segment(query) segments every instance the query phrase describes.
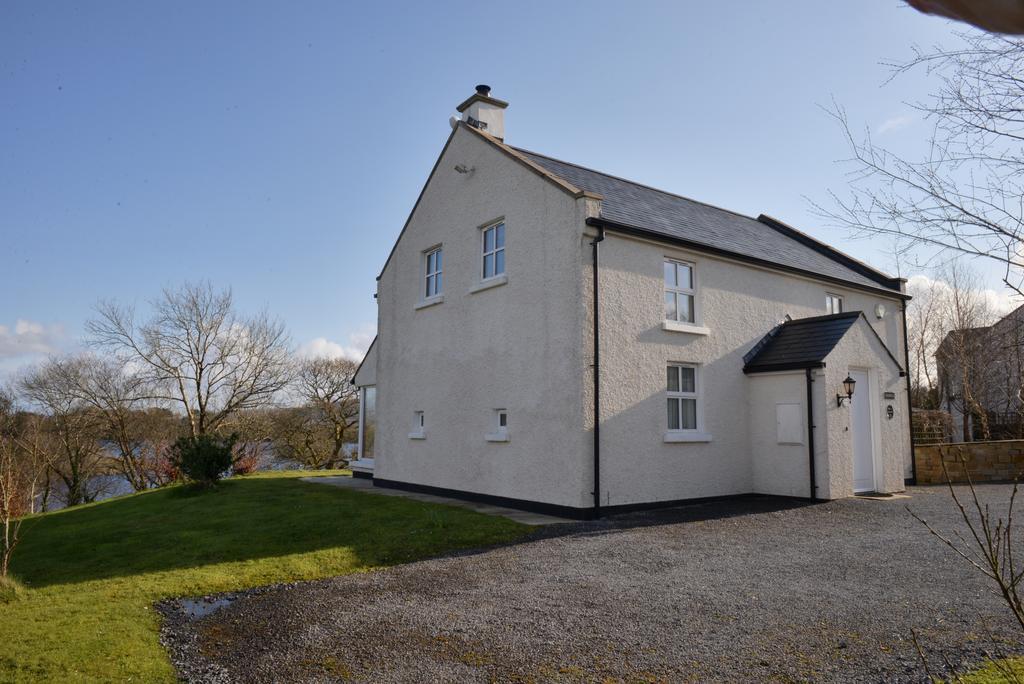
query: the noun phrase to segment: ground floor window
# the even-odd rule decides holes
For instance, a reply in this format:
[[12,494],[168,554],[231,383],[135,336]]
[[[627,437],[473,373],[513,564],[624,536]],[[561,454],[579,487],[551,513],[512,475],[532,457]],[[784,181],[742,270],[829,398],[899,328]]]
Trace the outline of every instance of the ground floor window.
[[359,459],[373,459],[376,427],[376,390],[375,386],[362,387],[361,400],[361,419],[359,429]]
[[687,364],[670,364],[667,368],[667,414],[668,430],[673,431],[698,430],[698,370],[696,366]]

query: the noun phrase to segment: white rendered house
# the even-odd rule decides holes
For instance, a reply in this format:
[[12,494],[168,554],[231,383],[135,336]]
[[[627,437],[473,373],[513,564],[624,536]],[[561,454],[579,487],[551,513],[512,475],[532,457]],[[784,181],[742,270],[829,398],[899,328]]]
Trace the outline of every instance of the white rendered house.
[[895,492],[913,477],[904,327],[904,281],[888,276],[766,215],[752,218],[508,145],[504,133],[505,104],[483,87],[459,106],[452,131],[378,278],[378,336],[355,378],[365,397],[360,456],[352,469],[377,485],[425,491],[576,517],[665,505],[685,500],[756,493],[828,499],[864,492]]

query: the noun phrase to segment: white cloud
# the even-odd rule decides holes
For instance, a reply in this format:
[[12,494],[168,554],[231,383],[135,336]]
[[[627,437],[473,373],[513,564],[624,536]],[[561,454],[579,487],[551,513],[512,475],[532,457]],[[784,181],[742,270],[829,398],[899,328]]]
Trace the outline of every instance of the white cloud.
[[59,344],[65,335],[62,326],[56,325],[48,325],[28,320],[20,319],[15,322],[13,329],[4,325],[0,325],[0,359],[9,359],[17,357],[48,354],[57,352]]
[[908,114],[904,114],[888,118],[879,125],[876,131],[878,135],[882,135],[899,130],[908,126],[914,121],[914,116]]
[[373,340],[375,335],[375,326],[368,324],[363,324],[356,332],[348,334],[348,343],[344,344],[330,340],[325,337],[318,337],[303,344],[298,349],[298,355],[303,358],[317,358],[321,357],[336,358],[344,358],[356,361],[361,361]]
[[[980,290],[981,295],[994,315],[1000,318],[1019,306],[1023,303],[1018,295],[1007,288],[997,290],[989,289]],[[922,294],[928,291],[934,286],[946,291],[951,289],[949,285],[943,281],[934,279],[922,274],[909,277],[907,285],[908,294],[912,296]]]

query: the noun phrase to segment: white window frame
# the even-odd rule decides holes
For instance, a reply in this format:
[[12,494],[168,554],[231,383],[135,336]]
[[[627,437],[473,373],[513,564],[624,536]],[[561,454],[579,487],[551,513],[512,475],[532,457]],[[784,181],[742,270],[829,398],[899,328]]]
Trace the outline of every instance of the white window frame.
[[491,425],[491,432],[485,435],[486,441],[493,442],[509,442],[508,421],[508,413],[507,409],[501,408],[492,410]]
[[421,410],[417,410],[413,412],[413,420],[412,429],[408,435],[410,439],[426,439],[425,420],[425,412]]
[[[507,269],[507,255],[506,251],[507,241],[507,226],[505,220],[501,218],[480,228],[481,260],[481,268],[480,272],[481,282],[506,277]],[[487,249],[486,238],[487,232],[494,230],[494,246],[489,252]],[[486,273],[486,256],[491,256],[493,272],[489,277]],[[499,252],[503,255],[502,270],[499,274],[496,269],[497,256]],[[501,247],[496,246],[499,225],[502,229],[503,241]]]
[[[666,378],[665,393],[666,398],[662,410],[662,414],[665,421],[664,441],[668,443],[681,442],[710,442],[712,437],[704,431],[704,412],[702,367],[698,364],[683,362],[668,362],[663,373]],[[691,428],[670,429],[666,409],[672,399],[692,399],[695,403],[695,426]],[[686,368],[693,369],[694,377],[694,388],[692,392],[688,392],[680,390],[668,390],[667,373],[668,368]],[[682,401],[678,401],[677,406],[679,424],[682,425]]]
[[[710,330],[701,324],[702,313],[699,306],[697,264],[693,261],[668,256],[664,256],[662,260],[661,271],[662,294],[661,298],[662,316],[663,320],[662,329],[668,331],[704,335],[710,334]],[[670,285],[665,282],[665,267],[670,264],[674,267],[674,279],[678,281],[678,266],[687,266],[690,270],[690,286]],[[691,321],[679,320],[679,313],[680,309],[678,305],[680,296],[689,296],[692,300],[690,313]],[[675,318],[669,318],[665,303],[666,295],[673,294],[675,305]]]
[[[443,295],[443,245],[439,245],[424,251],[423,256],[423,290],[421,290],[422,297],[424,301],[433,300]],[[440,262],[439,266],[436,256],[434,262],[435,268],[432,272],[430,268],[431,256],[440,255]],[[433,285],[433,291],[431,291],[431,278],[434,278]]]
[[[828,315],[834,314],[843,313],[845,309],[844,296],[833,293],[826,293],[825,298],[825,307]],[[833,302],[838,302],[839,307],[839,311],[833,311]]]

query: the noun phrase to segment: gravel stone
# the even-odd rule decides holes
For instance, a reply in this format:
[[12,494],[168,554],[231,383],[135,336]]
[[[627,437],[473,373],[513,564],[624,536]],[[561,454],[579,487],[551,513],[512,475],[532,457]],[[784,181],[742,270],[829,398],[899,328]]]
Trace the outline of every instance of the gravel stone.
[[[910,488],[911,499],[848,499],[813,505],[766,497],[755,497],[541,528],[522,543],[321,581],[273,586],[206,599],[229,598],[225,606],[195,619],[175,600],[158,605],[165,618],[162,637],[182,680],[191,682],[328,681],[418,682],[667,681],[792,681],[907,682],[928,681],[914,639],[915,634],[933,675],[974,667],[987,657],[1024,653],[1020,632],[992,586],[908,514],[906,505],[941,530],[963,529],[946,488]],[[1005,510],[1012,486],[983,484],[978,491],[998,510]]]

